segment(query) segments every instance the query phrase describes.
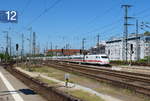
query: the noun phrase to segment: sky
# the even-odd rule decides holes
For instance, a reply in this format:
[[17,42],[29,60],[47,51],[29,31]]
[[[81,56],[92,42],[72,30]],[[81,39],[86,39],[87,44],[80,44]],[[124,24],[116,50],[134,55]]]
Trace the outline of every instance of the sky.
[[[6,35],[2,31],[9,31],[9,35],[12,40],[12,47],[15,48],[15,44],[18,42],[21,50],[21,35],[24,34],[24,41],[25,51],[28,52],[29,48],[29,43],[28,39],[30,38],[30,28],[32,28],[32,31],[36,33],[36,43],[41,49],[42,52],[44,48],[50,48],[52,42],[53,48],[63,48],[67,44],[71,45],[68,47],[75,49],[80,49],[81,45],[82,39],[85,38],[85,48],[88,49],[96,44],[98,33],[100,36],[100,41],[104,41],[108,40],[113,37],[119,37],[123,36],[124,10],[121,6],[126,4],[133,5],[129,10],[128,15],[135,18],[129,20],[129,23],[134,25],[129,27],[129,33],[135,33],[135,22],[138,18],[139,23],[143,21],[146,22],[150,22],[150,5],[149,7],[150,1],[148,0],[1,0],[0,6],[0,10],[14,10],[18,12],[18,23],[0,23],[0,47],[6,47]],[[143,31],[141,30],[138,32],[143,33]],[[145,29],[148,30],[150,29]]]

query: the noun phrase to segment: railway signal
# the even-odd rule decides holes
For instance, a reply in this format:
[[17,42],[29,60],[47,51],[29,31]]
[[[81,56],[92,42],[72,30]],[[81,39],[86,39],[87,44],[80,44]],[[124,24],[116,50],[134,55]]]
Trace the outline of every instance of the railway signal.
[[134,53],[133,48],[133,44],[130,44],[131,54],[133,54]]
[[16,44],[16,48],[17,54],[16,60],[17,64],[18,67],[18,62],[19,56],[18,58],[19,55],[18,54],[19,44]]
[[16,50],[17,52],[19,48],[19,44],[16,44]]
[[130,44],[130,65],[129,63],[130,67],[132,63],[132,54],[134,53],[133,48],[133,44]]

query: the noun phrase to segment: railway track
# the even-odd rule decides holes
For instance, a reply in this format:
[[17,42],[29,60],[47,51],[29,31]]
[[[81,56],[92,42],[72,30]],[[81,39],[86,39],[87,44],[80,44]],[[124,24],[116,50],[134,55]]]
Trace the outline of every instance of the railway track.
[[52,67],[63,70],[64,71],[70,72],[77,73],[80,75],[83,75],[96,80],[101,81],[102,81],[113,84],[113,85],[122,87],[131,89],[132,90],[138,93],[144,94],[145,95],[150,96],[150,75],[145,74],[135,73],[121,71],[117,71],[108,69],[92,67],[92,68],[87,66],[76,64],[68,63],[70,64],[63,62],[46,62],[45,64],[51,67]]
[[[86,65],[78,64],[72,63],[68,63],[73,66],[78,66],[91,69],[91,68],[96,70],[100,70],[107,71],[115,73],[116,72],[117,73],[126,74],[130,75],[128,74],[132,75],[137,76],[150,77],[150,74],[134,73],[134,72],[118,71],[114,70],[113,70],[109,68],[105,68],[93,67]],[[65,63],[64,61],[63,65]],[[60,62],[55,62],[58,63]],[[67,62],[66,64],[68,64]]]
[[3,64],[1,65],[5,67],[4,68],[14,76],[24,83],[26,85],[35,91],[46,99],[48,100],[46,101],[84,101],[81,99],[77,98],[62,91],[58,89],[55,88],[57,87],[50,86],[46,83],[42,82],[39,80],[33,77],[31,77],[31,76],[20,71],[15,68],[10,64]]

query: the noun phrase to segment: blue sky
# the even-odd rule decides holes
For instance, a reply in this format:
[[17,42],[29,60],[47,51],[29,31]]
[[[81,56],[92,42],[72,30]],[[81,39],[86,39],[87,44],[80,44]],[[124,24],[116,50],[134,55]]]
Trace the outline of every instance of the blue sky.
[[[0,6],[0,10],[14,10],[18,11],[19,15],[18,24],[9,24],[11,23],[6,24],[2,23],[0,25],[0,32],[1,30],[0,36],[1,42],[0,47],[5,46],[6,41],[5,37],[6,35],[1,31],[8,30],[12,39],[12,46],[15,46],[16,42],[20,44],[21,40],[21,33],[24,33],[25,37],[25,48],[27,52],[29,43],[27,40],[30,34],[27,29],[31,27],[36,32],[37,40],[37,44],[39,44],[42,49],[48,46],[50,49],[50,43],[53,42],[53,49],[57,44],[58,48],[62,48],[69,43],[71,48],[81,48],[81,42],[82,38],[86,39],[85,47],[88,48],[96,44],[96,37],[98,33],[100,36],[100,40],[107,40],[111,37],[119,37],[123,35],[123,23],[124,9],[120,5],[127,4],[134,5],[129,10],[129,15],[139,19],[140,23],[142,21],[149,22],[150,16],[150,5],[149,7],[150,1],[148,0],[61,0],[55,5],[45,13],[42,13],[44,10],[52,6],[57,0],[0,0],[1,2]],[[130,34],[135,32],[135,26],[130,26],[129,30]],[[135,19],[131,19],[129,22],[132,24],[135,24]],[[140,31],[141,33],[144,31]],[[39,17],[37,16],[42,15]]]

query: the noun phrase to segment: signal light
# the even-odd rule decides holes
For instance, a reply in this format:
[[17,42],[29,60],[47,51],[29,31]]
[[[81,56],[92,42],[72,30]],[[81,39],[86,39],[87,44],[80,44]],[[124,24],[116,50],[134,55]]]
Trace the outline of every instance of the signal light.
[[19,44],[16,44],[16,50],[17,52],[19,48]]

